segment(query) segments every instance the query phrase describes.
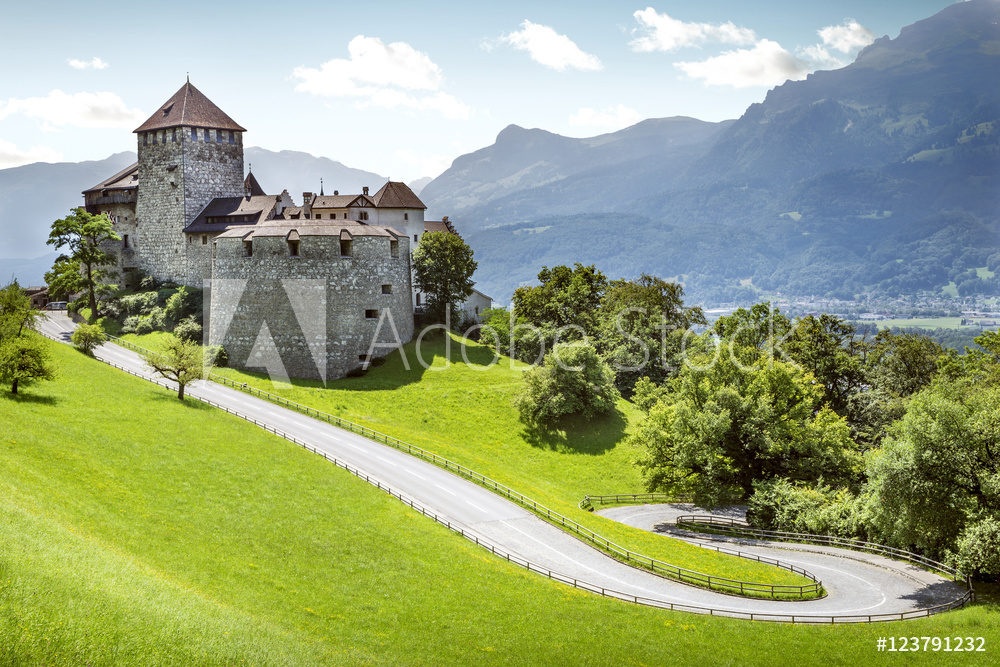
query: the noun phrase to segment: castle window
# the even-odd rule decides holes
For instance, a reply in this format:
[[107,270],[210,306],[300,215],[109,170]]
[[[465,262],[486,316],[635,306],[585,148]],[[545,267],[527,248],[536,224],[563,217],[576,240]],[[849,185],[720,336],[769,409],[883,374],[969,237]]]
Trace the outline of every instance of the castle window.
[[244,257],[252,257],[253,255],[252,240],[248,240],[243,242],[244,248]]
[[368,213],[365,211],[361,211],[359,214],[359,220],[367,221],[368,219]]
[[419,235],[415,234],[413,239],[415,243],[416,242],[418,241],[418,236]]
[[408,220],[408,213],[404,213],[404,220]]
[[477,305],[474,310],[476,315],[479,315],[479,308]]
[[365,309],[365,319],[378,319],[378,309]]
[[216,130],[216,142],[218,143],[222,143],[223,141],[223,132],[220,130]]
[[202,245],[207,245],[208,243],[208,236],[206,235],[202,235],[201,237],[201,241]]
[[177,132],[176,128],[173,128],[172,130],[171,141],[176,143],[177,139]]
[[143,146],[149,145],[148,144],[148,133],[143,133],[142,137],[143,139]]
[[393,293],[391,284],[383,284],[381,287],[381,291],[383,295],[389,295]]
[[213,259],[216,258],[217,245],[217,241],[213,241],[212,246],[212,255]]
[[316,219],[322,219],[322,214],[318,213],[316,215]]
[[129,235],[124,233],[123,238],[123,248],[128,249],[129,247]]
[[193,127],[191,129],[191,140],[196,142],[198,138],[197,133],[197,129]]
[[353,257],[353,241],[350,239],[340,239],[340,249],[342,257]]
[[390,240],[390,253],[392,258],[397,259],[399,258],[399,244],[397,240]]
[[299,240],[288,240],[287,242],[288,244],[289,256],[294,257],[299,257]]
[[235,134],[233,131],[229,131],[229,134],[228,139],[230,144],[235,144]]
[[187,239],[189,244],[193,243],[193,237],[194,236],[188,235]]
[[420,293],[417,293],[415,298],[416,300],[416,305],[417,307],[421,306],[421,297]]
[[310,219],[311,215],[307,213],[308,214],[304,214],[305,219]]

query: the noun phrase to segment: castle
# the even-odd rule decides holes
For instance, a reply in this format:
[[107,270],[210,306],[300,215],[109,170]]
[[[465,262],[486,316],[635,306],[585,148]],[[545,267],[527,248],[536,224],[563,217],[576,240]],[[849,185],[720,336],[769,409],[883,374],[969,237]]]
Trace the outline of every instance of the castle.
[[[304,193],[301,206],[286,192],[268,196],[252,174],[244,175],[243,133],[247,131],[188,82],[136,130],[138,162],[84,192],[86,211],[107,214],[121,240],[113,249],[122,273],[141,272],[159,280],[206,289],[206,343],[224,346],[234,367],[263,369],[272,374],[324,380],[338,378],[413,337],[415,311],[419,312],[422,297],[412,286],[411,251],[424,233],[435,231],[456,233],[449,220],[424,221],[425,206],[404,182],[386,182],[377,192],[352,195]],[[473,318],[491,305],[490,298],[476,291],[462,307]]]

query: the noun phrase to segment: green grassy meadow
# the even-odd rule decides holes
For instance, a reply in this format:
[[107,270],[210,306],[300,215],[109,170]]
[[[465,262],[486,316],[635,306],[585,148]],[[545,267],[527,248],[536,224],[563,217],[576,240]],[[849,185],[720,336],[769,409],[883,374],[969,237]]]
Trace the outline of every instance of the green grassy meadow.
[[[891,664],[982,664],[996,651],[1000,614],[992,601],[928,619],[900,624],[822,627],[754,623],[643,608],[570,589],[501,561],[330,463],[238,419],[107,367],[65,346],[51,344],[58,380],[24,387],[18,396],[0,392],[0,665],[712,665]],[[911,653],[902,657],[875,651],[877,637],[903,634],[923,636],[987,636],[987,654]]]
[[[450,337],[452,364],[446,368],[445,345],[442,338],[421,344],[421,355],[432,368],[426,369],[418,363],[414,342],[404,347],[410,371],[399,354],[391,354],[384,365],[370,369],[364,377],[333,381],[326,388],[320,382],[293,380],[291,385],[272,382],[263,375],[227,369],[216,369],[219,374],[390,435],[461,464],[522,493],[635,552],[713,576],[771,584],[808,585],[812,581],[788,571],[724,555],[627,526],[579,509],[578,504],[585,496],[642,491],[642,481],[634,462],[639,452],[624,442],[629,425],[641,416],[629,402],[621,401],[616,415],[586,423],[569,418],[550,431],[529,431],[519,420],[511,401],[521,382],[521,364],[504,357],[488,368],[493,356],[488,348],[466,340],[466,359],[462,359],[462,338]],[[169,334],[124,337],[133,344],[154,348]]]

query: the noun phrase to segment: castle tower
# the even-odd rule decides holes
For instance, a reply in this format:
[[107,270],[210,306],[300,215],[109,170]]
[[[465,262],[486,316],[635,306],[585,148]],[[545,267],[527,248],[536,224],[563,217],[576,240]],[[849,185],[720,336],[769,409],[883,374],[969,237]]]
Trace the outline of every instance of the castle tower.
[[245,130],[188,82],[137,130],[139,183],[136,209],[137,225],[142,237],[141,268],[157,279],[191,285],[198,281],[188,276],[185,235],[181,232],[213,198],[244,196],[244,164],[242,134]]

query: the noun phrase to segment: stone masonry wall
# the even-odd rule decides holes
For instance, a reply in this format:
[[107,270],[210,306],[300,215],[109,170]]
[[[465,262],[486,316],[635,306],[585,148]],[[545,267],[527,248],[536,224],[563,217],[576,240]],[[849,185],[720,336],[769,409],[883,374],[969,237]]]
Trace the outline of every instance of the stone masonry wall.
[[194,287],[201,288],[205,280],[209,280],[212,275],[212,252],[214,245],[214,239],[218,234],[186,234],[187,280],[187,284]]
[[212,198],[243,195],[243,156],[242,133],[234,133],[234,143],[229,143],[229,133],[224,133],[220,144],[218,131],[196,128],[196,139],[192,139],[192,127],[181,127],[138,134],[139,188],[136,213],[143,244],[140,250],[141,268],[158,279],[199,286],[203,276],[188,276],[187,241],[182,231]]
[[[272,372],[266,359],[276,351],[289,377],[333,380],[362,365],[378,329],[379,317],[384,319],[376,341],[387,345],[398,342],[389,323],[390,314],[401,344],[409,341],[413,335],[409,254],[409,242],[400,238],[398,258],[390,257],[390,237],[360,236],[353,239],[353,258],[340,257],[340,239],[336,236],[301,237],[298,257],[291,257],[284,236],[254,238],[252,258],[246,256],[241,238],[217,238],[210,297],[208,332],[210,345],[224,345],[232,366]],[[375,348],[372,357],[384,356],[391,351],[389,347]],[[385,285],[391,286],[391,294],[382,293]]]

